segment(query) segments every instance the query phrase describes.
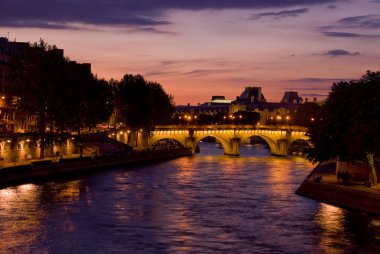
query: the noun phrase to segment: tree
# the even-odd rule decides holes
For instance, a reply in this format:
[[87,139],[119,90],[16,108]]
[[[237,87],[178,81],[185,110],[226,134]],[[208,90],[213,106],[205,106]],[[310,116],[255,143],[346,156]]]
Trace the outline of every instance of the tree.
[[298,125],[306,127],[310,126],[310,125],[317,117],[321,108],[317,103],[312,102],[308,102],[301,105],[295,113],[293,118],[293,124]]
[[41,39],[39,43],[34,44],[25,48],[22,54],[12,56],[12,63],[14,67],[11,74],[12,86],[9,88],[11,93],[19,97],[19,109],[27,112],[36,116],[37,120],[37,127],[41,142],[41,148],[40,157],[44,159],[44,151],[46,144],[46,129],[52,121],[53,115],[57,112],[56,101],[61,95],[59,89],[64,79],[64,65],[63,50],[59,50],[54,46],[49,45]]
[[148,133],[153,130],[155,125],[169,121],[174,111],[174,106],[173,97],[165,92],[159,83],[146,81],[141,75],[134,75],[126,74],[120,82],[116,86],[115,105],[117,105],[120,115],[127,125],[134,130],[143,129]]
[[308,133],[310,140],[314,147],[308,153],[308,158],[314,162],[322,161],[332,159],[337,159],[342,161],[366,163],[370,165],[373,183],[377,182],[376,170],[374,165],[380,157],[380,142],[378,134],[380,130],[380,108],[379,104],[380,98],[380,72],[372,72],[368,71],[360,80],[334,83],[331,91],[325,103],[322,107],[319,115],[309,128]]
[[[89,64],[79,64],[68,59],[64,58],[63,51],[54,46],[49,45],[41,39],[40,42],[32,45],[27,45],[22,52],[18,52],[12,58],[12,63],[14,67],[11,74],[12,84],[9,89],[12,94],[18,97],[18,108],[22,111],[30,114],[36,116],[37,122],[37,131],[41,144],[40,158],[44,158],[45,154],[45,147],[49,146],[52,148],[55,143],[63,140],[64,131],[75,130],[79,133],[81,128],[86,127],[93,128],[96,124],[107,120],[112,110],[112,95],[110,87],[106,81],[97,79],[93,75]],[[49,134],[46,130],[50,130]]]
[[251,125],[255,125],[260,119],[260,113],[256,112],[244,111],[239,110],[241,111],[238,111],[233,114],[235,117],[235,123],[246,124]]

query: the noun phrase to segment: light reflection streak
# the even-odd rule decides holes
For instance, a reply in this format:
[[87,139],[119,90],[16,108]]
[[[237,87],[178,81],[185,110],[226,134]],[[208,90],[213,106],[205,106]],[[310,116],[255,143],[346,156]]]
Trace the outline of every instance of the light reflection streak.
[[341,254],[345,253],[345,250],[338,247],[346,241],[344,236],[342,234],[342,230],[344,227],[344,213],[342,209],[328,204],[321,203],[321,208],[316,216],[316,222],[323,230],[320,235],[320,244],[321,249],[325,250],[326,253],[337,254]]
[[36,185],[32,184],[27,184],[16,187],[12,187],[0,190],[0,219],[2,227],[7,229],[6,231],[0,230],[0,239],[12,239],[12,241],[1,241],[2,249],[9,253],[17,253],[17,249],[22,246],[29,246],[38,240],[38,234],[32,232],[39,232],[40,224],[41,219],[44,217],[44,213],[38,209],[38,191]]

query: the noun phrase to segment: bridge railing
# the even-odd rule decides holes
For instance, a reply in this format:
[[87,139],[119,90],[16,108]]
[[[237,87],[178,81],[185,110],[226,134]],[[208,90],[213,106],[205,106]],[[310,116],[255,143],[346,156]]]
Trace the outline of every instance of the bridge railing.
[[155,130],[232,130],[230,129],[238,130],[251,130],[255,129],[260,130],[283,130],[300,131],[304,132],[308,129],[306,128],[301,126],[277,125],[201,125],[195,124],[197,125],[159,125],[155,127]]

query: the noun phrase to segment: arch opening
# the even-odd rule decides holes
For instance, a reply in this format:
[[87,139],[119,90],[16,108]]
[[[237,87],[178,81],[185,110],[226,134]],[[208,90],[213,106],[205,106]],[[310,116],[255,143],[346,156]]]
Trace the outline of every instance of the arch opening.
[[218,137],[211,135],[210,135],[202,137],[197,143],[196,141],[196,153],[200,153],[202,151],[207,151],[207,153],[213,153],[218,154],[220,150],[220,153],[224,153],[225,151],[225,141]]
[[266,156],[270,156],[272,150],[270,145],[271,145],[269,140],[262,136],[256,135],[252,135],[244,140],[242,143],[241,150],[241,155],[251,155]]
[[156,141],[152,144],[151,145],[152,150],[157,151],[171,150],[175,149],[184,148],[184,145],[179,142],[178,140],[170,138],[163,138]]
[[305,156],[305,153],[306,149],[312,148],[309,142],[304,139],[296,139],[298,140],[294,140],[290,145],[287,152],[289,154],[287,155],[300,156]]

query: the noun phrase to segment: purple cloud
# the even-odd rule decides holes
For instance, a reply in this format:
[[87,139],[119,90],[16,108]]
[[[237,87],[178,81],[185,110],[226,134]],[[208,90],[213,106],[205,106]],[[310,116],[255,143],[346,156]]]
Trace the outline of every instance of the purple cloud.
[[[380,27],[380,15],[365,15],[361,16],[353,16],[344,18],[337,21],[333,25],[329,26],[320,27],[319,29],[322,34],[329,37],[355,38],[373,39],[380,38],[380,35],[376,34],[373,34],[373,30],[378,30]],[[367,33],[361,33],[351,32],[352,30],[356,30],[359,29],[362,31],[366,29]]]
[[299,9],[285,10],[277,12],[265,12],[256,14],[251,17],[251,19],[259,19],[265,17],[281,18],[292,17],[297,17],[308,12],[310,10],[307,8],[301,8]]
[[330,50],[323,54],[323,55],[332,57],[349,56],[356,56],[360,54],[359,52],[350,52],[346,50],[340,49],[333,49],[335,50]]
[[[262,0],[255,1],[247,0],[195,0],[191,1],[185,0],[165,0],[161,1],[141,0],[94,0],[90,1],[86,0],[67,1],[61,0],[36,0],[32,1],[18,0],[0,1],[0,7],[1,12],[0,19],[0,26],[17,27],[32,27],[58,29],[72,29],[69,23],[78,23],[96,25],[131,26],[153,26],[171,24],[166,19],[166,11],[174,9],[193,10],[198,10],[211,9],[215,10],[230,9],[249,9],[280,8],[296,6],[305,6],[338,2],[339,0]],[[278,15],[297,15],[297,13],[284,13]]]

